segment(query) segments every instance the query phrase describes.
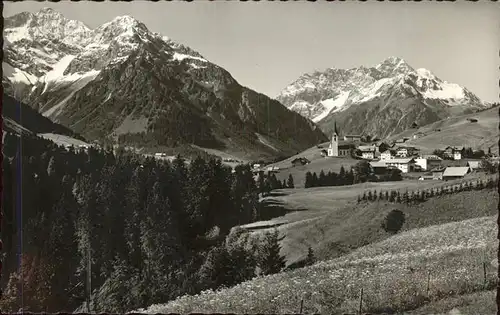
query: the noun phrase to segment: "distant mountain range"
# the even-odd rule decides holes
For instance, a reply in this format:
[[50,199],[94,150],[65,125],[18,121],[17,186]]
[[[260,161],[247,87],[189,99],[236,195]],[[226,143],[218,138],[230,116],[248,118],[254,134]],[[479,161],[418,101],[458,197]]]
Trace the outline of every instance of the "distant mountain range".
[[305,74],[284,89],[276,99],[292,110],[314,121],[328,134],[332,131],[333,121],[337,121],[344,133],[365,134],[382,138],[396,134],[410,128],[413,124],[424,125],[452,116],[474,112],[489,106],[466,88],[441,80],[429,71],[423,68],[415,70],[401,58],[391,57],[372,67],[361,67],[350,69],[339,69],[331,68],[324,71]]
[[251,156],[270,156],[300,151],[326,139],[322,131],[309,120],[286,108],[279,102],[240,85],[226,70],[210,62],[199,53],[164,36],[149,31],[144,24],[128,16],[118,17],[94,29],[78,21],[70,20],[52,9],[43,9],[35,14],[24,12],[5,19],[3,74],[2,80],[7,94],[28,104],[48,118],[69,128],[90,140],[103,140],[141,147],[174,147],[188,144]]

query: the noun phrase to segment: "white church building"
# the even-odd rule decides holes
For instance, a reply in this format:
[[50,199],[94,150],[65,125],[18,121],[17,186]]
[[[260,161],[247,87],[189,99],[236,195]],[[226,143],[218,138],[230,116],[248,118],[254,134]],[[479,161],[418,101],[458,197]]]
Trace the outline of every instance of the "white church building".
[[340,140],[340,136],[339,132],[337,128],[336,122],[334,122],[334,128],[328,149],[328,157],[346,157],[351,156],[352,151],[356,148],[355,144],[352,141]]

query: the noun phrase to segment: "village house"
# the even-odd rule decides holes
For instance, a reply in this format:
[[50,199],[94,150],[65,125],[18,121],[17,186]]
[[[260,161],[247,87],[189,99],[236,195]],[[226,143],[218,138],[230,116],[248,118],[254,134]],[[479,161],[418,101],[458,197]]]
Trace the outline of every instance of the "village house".
[[435,155],[424,155],[415,159],[416,165],[420,166],[422,170],[426,171],[437,167],[441,165],[442,161],[443,160],[439,157]]
[[395,159],[386,160],[385,162],[388,167],[394,167],[398,169],[403,173],[413,172],[415,167],[415,160],[412,158],[393,158]]
[[468,160],[467,165],[471,170],[472,171],[476,171],[480,169],[481,169],[481,162],[479,161],[469,161]]
[[418,132],[413,135],[413,139],[417,139],[422,137],[425,135],[421,132]]
[[328,155],[328,154],[327,150],[323,149],[320,153],[322,157],[327,157]]
[[433,169],[432,168],[431,172],[434,180],[441,180],[443,179],[443,175],[445,168],[443,167],[437,167]]
[[471,172],[470,167],[448,167],[444,170],[443,175],[443,180],[447,181],[448,180],[461,179],[467,174]]
[[396,156],[398,157],[405,158],[411,156],[413,156],[418,150],[417,148],[409,146],[401,146],[396,149]]
[[462,153],[463,147],[459,147],[447,146],[443,151],[443,155],[449,158],[451,158],[455,160],[461,160],[462,158]]
[[380,159],[383,160],[388,160],[394,158],[396,154],[396,152],[397,151],[388,149],[389,150],[386,150],[380,154]]
[[343,137],[344,141],[351,141],[356,142],[361,141],[362,136],[360,135],[346,135]]
[[370,146],[359,146],[358,149],[359,150],[361,151],[361,155],[363,159],[374,159],[376,151],[377,151],[376,146],[372,145]]
[[77,152],[88,152],[89,146],[87,145],[78,145],[77,149],[76,147],[75,150]]
[[310,163],[311,162],[307,159],[302,157],[301,158],[297,158],[291,161],[292,166],[294,167],[298,166],[302,166]]
[[155,153],[155,158],[167,157],[166,156],[168,155],[165,153]]
[[372,169],[374,174],[379,175],[386,174],[387,172],[387,165],[385,161],[374,161],[369,163]]
[[334,122],[334,130],[332,134],[331,140],[329,145],[328,152],[327,152],[329,157],[346,157],[351,156],[352,152],[355,148],[355,147],[354,143],[348,141],[342,140],[339,139],[339,132],[337,128],[336,122]]
[[266,168],[266,171],[268,176],[272,174],[273,173],[279,173],[279,167],[274,166],[270,166]]

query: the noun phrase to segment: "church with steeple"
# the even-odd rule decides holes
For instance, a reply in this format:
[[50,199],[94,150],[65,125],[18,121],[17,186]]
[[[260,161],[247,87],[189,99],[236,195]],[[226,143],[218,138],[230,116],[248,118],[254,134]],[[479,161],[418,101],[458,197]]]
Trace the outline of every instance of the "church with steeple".
[[328,157],[350,157],[352,152],[356,147],[351,141],[340,140],[340,135],[339,131],[337,127],[336,121],[334,121],[334,126],[329,146],[328,151]]

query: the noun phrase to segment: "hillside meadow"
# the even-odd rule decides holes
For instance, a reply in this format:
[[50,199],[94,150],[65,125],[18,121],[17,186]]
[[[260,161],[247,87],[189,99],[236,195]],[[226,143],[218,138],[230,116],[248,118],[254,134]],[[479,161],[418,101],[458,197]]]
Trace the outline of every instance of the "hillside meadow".
[[[481,291],[492,290],[496,285],[496,255],[497,251],[496,232],[496,216],[488,216],[407,231],[384,240],[358,249],[347,255],[333,260],[321,262],[309,267],[264,277],[259,277],[231,288],[223,289],[216,292],[206,291],[194,296],[184,296],[165,304],[152,306],[141,312],[148,313],[188,313],[192,312],[217,313],[297,313],[303,299],[304,313],[340,314],[346,312],[355,313],[359,306],[360,290],[363,289],[363,312],[378,313],[396,313],[417,309],[431,302]],[[486,278],[482,275],[484,266],[486,271]]]
[[[390,138],[391,141],[405,137],[411,138],[404,144],[420,148],[425,153],[431,153],[436,149],[443,149],[448,146],[462,146],[471,147],[474,149],[483,149],[486,153],[490,147],[491,151],[498,154],[498,118],[499,108],[494,108],[477,113],[450,117],[416,129],[409,129],[401,133]],[[425,135],[414,140],[412,135],[420,131]],[[470,118],[478,120],[476,122],[469,122]]]
[[284,237],[282,241],[282,253],[287,259],[288,263],[292,263],[303,258],[306,254],[308,247],[312,247],[319,259],[329,259],[337,257],[357,248],[385,238],[389,236],[386,232],[381,229],[381,223],[388,212],[395,209],[401,210],[406,216],[406,221],[402,229],[407,230],[456,221],[495,214],[499,200],[496,190],[486,190],[464,192],[436,197],[416,205],[399,204],[382,201],[358,204],[356,200],[357,196],[368,190],[387,191],[399,189],[402,193],[407,190],[427,189],[460,184],[460,180],[446,182],[438,181],[411,181],[357,184],[348,186],[324,187],[301,189],[289,189],[277,191],[265,200],[281,207],[289,212],[282,216],[263,222],[256,222],[248,226],[254,234],[259,234],[276,227]]

